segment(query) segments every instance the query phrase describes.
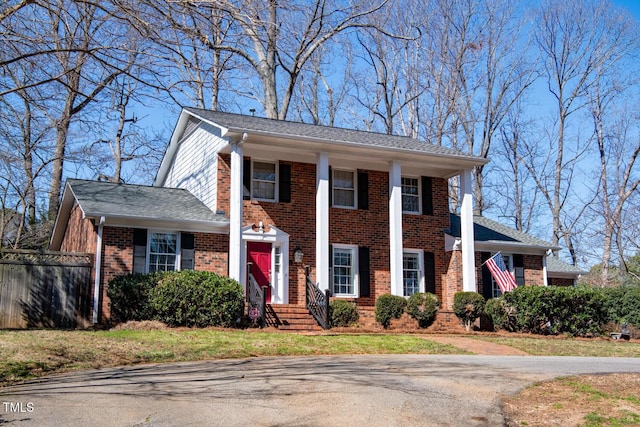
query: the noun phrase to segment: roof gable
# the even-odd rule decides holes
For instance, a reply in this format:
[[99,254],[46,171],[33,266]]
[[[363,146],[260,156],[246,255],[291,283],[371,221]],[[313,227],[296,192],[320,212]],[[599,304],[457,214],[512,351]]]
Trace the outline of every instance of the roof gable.
[[[541,251],[552,250],[559,250],[560,248],[553,245],[549,242],[539,239],[528,234],[482,216],[474,216],[473,220],[474,224],[474,240],[478,248],[481,249],[493,246],[497,248],[510,247],[516,247],[534,249]],[[457,239],[461,237],[460,225],[460,216],[455,214],[450,214],[450,228],[444,232]]]

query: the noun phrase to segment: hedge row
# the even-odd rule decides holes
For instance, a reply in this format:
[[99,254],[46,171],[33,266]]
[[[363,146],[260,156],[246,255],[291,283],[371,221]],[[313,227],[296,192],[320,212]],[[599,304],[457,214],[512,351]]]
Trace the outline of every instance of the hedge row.
[[109,282],[107,292],[111,302],[111,318],[116,322],[126,322],[132,320],[158,320],[170,326],[202,327],[211,326],[231,327],[236,325],[243,312],[244,306],[244,293],[241,285],[234,280],[212,273],[200,271],[181,271],[174,272],[147,274],[133,274],[117,277]]
[[497,298],[487,301],[484,312],[491,320],[496,328],[514,332],[527,332],[537,334],[567,334],[575,336],[592,336],[602,334],[604,326],[608,323],[618,323],[625,322],[640,328],[640,288],[608,288],[566,287],[549,287],[529,286],[520,287]]

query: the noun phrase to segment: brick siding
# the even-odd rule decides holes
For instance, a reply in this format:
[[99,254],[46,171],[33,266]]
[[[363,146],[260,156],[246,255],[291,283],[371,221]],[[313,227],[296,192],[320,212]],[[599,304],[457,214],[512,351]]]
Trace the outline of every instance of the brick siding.
[[[389,179],[387,171],[358,170],[368,174],[369,190],[368,195],[369,209],[329,208],[329,240],[331,244],[341,244],[362,246],[370,248],[370,297],[356,298],[358,306],[373,306],[377,297],[390,292],[389,251]],[[291,203],[284,203],[243,200],[243,226],[261,222],[265,225],[273,225],[290,236],[288,259],[293,260],[293,250],[299,246],[304,254],[304,264],[311,265],[311,275],[315,278],[315,223],[316,165],[310,163],[280,162],[291,166]],[[421,249],[435,254],[436,292],[440,297],[445,292],[448,260],[444,250],[444,231],[449,225],[448,191],[447,180],[433,178],[433,196],[434,210],[433,215],[403,215],[403,246],[408,249]],[[218,159],[217,209],[229,213],[230,169],[230,155],[221,154]],[[304,270],[301,265],[289,262],[289,303],[304,304]]]

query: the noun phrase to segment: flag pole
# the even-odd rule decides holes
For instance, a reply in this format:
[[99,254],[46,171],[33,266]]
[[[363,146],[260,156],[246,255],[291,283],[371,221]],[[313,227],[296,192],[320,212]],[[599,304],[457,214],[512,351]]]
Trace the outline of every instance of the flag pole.
[[500,251],[499,251],[496,253],[481,264],[481,267],[485,265],[487,262],[495,257],[502,252]]

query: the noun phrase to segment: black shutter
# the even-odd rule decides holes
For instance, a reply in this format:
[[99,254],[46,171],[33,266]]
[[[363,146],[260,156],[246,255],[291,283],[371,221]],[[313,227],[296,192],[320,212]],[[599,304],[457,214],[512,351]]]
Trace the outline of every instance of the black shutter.
[[180,270],[194,270],[195,266],[195,238],[194,234],[188,233],[181,233],[181,263]]
[[481,270],[482,276],[482,286],[483,290],[482,294],[486,300],[493,298],[492,283],[492,277],[490,272],[486,264],[484,264],[491,256],[489,252],[481,252],[481,260],[483,264]]
[[424,251],[424,263],[425,285],[425,292],[436,294],[436,283],[435,260],[435,254],[432,252]]
[[358,247],[358,257],[359,279],[359,297],[370,297],[370,256],[368,247]]
[[243,162],[243,199],[248,201],[251,197],[251,159],[244,159]]
[[524,267],[524,262],[523,255],[519,254],[513,254],[514,266],[514,270],[516,282],[518,286],[525,286]]
[[134,229],[133,232],[133,273],[146,273],[146,260],[147,238],[147,229]]
[[358,196],[358,209],[366,210],[369,208],[368,197],[368,191],[369,187],[368,182],[368,173],[364,172],[358,172],[357,176]]
[[333,182],[332,169],[333,168],[329,167],[329,180],[328,184],[329,188],[329,207],[333,206],[333,189],[332,184]]
[[422,215],[433,215],[433,200],[432,177],[421,177],[422,185]]
[[279,202],[286,203],[291,202],[291,165],[287,164],[279,164]]

